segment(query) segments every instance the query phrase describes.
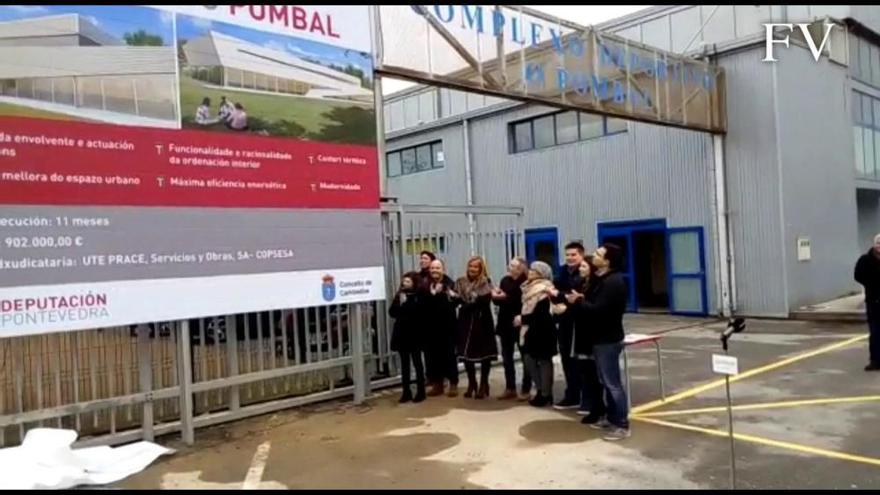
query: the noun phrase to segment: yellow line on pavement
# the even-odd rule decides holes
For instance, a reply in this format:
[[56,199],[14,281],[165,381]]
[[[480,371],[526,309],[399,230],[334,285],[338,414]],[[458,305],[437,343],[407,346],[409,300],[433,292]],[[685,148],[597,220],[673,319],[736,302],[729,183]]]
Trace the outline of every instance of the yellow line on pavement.
[[[736,405],[731,408],[735,411],[767,409],[827,404],[852,403],[876,401],[880,401],[880,395],[873,395],[871,396],[861,396],[837,398],[831,398],[787,401],[779,402]],[[694,409],[677,410],[643,413],[636,415],[640,417],[661,417],[692,414],[723,412],[727,410],[726,406],[719,406]]]
[[[763,373],[774,370],[793,363],[842,348],[868,338],[868,334],[855,337],[811,351],[785,359],[757,368],[752,369],[734,376],[730,377],[730,382],[738,381]],[[632,414],[638,414],[694,396],[698,394],[724,385],[726,381],[722,378],[684,391],[669,397],[664,400],[657,400],[632,408]]]
[[[837,459],[844,460],[878,466],[880,466],[880,459],[855,455],[787,442],[780,441],[734,432],[735,439],[767,446],[770,446]],[[678,423],[641,417],[633,417],[632,420],[696,432],[707,434],[713,436],[729,438],[728,432],[719,430],[715,430]]]

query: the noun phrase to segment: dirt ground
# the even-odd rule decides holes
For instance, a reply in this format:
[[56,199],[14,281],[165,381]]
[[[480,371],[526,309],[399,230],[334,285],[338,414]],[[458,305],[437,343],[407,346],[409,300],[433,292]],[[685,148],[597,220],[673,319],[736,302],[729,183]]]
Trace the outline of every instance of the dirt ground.
[[[501,392],[503,375],[499,367],[492,371],[492,399],[432,398],[421,404],[398,404],[399,388],[376,392],[364,405],[356,406],[349,401],[320,404],[196,431],[196,444],[188,448],[171,436],[157,441],[180,450],[113,488],[151,489],[162,488],[376,488],[642,488],[646,489],[711,488],[721,489],[730,487],[730,455],[723,381],[711,372],[711,354],[720,352],[718,336],[723,324],[700,323],[667,333],[662,340],[666,401],[660,403],[654,347],[631,348],[628,352],[633,379],[632,438],[614,443],[602,441],[599,433],[580,424],[575,413],[493,399]],[[740,373],[730,385],[735,405],[737,488],[880,488],[880,374],[861,371],[868,357],[864,325],[755,320],[733,342],[730,353],[740,358]],[[683,325],[667,320],[644,318],[630,321],[630,328],[669,330]],[[556,365],[556,392],[561,396],[563,385],[561,366]]]

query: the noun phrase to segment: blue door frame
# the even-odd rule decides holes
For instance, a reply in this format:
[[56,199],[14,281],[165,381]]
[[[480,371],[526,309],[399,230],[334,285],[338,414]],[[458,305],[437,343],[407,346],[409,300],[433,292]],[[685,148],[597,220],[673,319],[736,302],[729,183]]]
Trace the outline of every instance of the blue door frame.
[[[703,231],[703,227],[668,228],[665,219],[649,219],[629,222],[608,222],[598,224],[598,240],[600,244],[611,238],[624,238],[626,244],[625,248],[626,258],[622,273],[627,283],[628,293],[627,312],[638,312],[638,300],[636,294],[635,272],[634,251],[634,237],[635,233],[660,232],[664,234],[667,253],[667,289],[669,300],[670,313],[689,316],[706,315],[708,311],[708,299],[705,262],[705,249]],[[673,273],[672,257],[676,254],[671,251],[670,236],[677,234],[694,232],[698,235],[698,252],[700,269],[696,272]],[[674,281],[682,279],[698,279],[701,285],[701,311],[676,311],[675,300],[675,288]]]
[[636,295],[635,272],[635,266],[633,254],[633,234],[644,232],[666,232],[666,219],[650,219],[630,222],[608,222],[598,224],[598,241],[600,245],[610,238],[626,238],[625,255],[625,264],[622,273],[627,284],[628,291],[627,312],[638,312],[638,303]]
[[536,260],[536,245],[540,242],[549,242],[553,244],[557,263],[551,263],[554,275],[555,275],[558,268],[559,249],[558,230],[556,227],[546,227],[542,228],[524,229],[526,255],[526,259],[530,263]]

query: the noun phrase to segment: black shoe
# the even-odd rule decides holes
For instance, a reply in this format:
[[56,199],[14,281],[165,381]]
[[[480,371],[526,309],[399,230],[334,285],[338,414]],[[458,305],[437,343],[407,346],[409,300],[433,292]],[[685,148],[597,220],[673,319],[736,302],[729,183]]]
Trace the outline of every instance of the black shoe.
[[603,416],[593,415],[591,414],[586,416],[581,419],[581,423],[585,425],[592,425],[597,424],[605,417]]
[[422,402],[426,399],[426,395],[424,390],[419,390],[415,396],[412,401],[414,403],[418,403]]
[[564,410],[575,409],[580,406],[580,401],[579,401],[566,398],[554,405],[553,408],[559,410]]
[[407,391],[405,392],[404,392],[399,400],[399,403],[404,403],[411,402],[413,399],[411,392]]
[[880,363],[872,362],[871,362],[863,369],[866,371],[880,371]]
[[529,401],[529,404],[534,407],[539,407],[539,408],[548,406],[548,405],[552,404],[552,399],[545,397],[541,395],[538,395]]

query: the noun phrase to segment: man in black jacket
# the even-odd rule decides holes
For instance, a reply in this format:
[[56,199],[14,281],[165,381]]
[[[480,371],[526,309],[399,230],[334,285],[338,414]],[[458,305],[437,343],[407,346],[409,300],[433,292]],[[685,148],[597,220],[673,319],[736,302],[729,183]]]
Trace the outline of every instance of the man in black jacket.
[[[566,311],[558,317],[558,340],[560,356],[566,383],[565,393],[563,399],[552,407],[561,410],[578,408],[585,399],[584,387],[577,364],[572,352],[572,347],[574,327],[573,311]],[[553,303],[558,304],[563,303],[567,304],[566,297],[572,290],[580,290],[583,284],[583,279],[579,273],[580,266],[584,259],[585,250],[584,245],[577,241],[568,243],[565,247],[565,258],[566,264],[560,268],[554,282],[555,291],[551,294]]]
[[624,331],[622,322],[627,302],[627,289],[625,280],[619,271],[623,258],[621,248],[613,244],[606,243],[599,247],[594,254],[592,260],[597,270],[588,296],[584,299],[572,294],[568,298],[568,302],[580,305],[579,310],[585,312],[591,320],[594,341],[593,352],[600,381],[605,390],[607,418],[589,417],[583,421],[593,428],[605,431],[604,440],[613,441],[625,439],[630,436],[628,416],[628,402],[621,378],[619,359],[620,354],[623,350]]
[[865,367],[865,371],[880,371],[880,233],[874,239],[874,244],[871,250],[860,257],[856,265],[854,277],[857,282],[865,287],[865,304],[870,334],[869,341],[869,351],[870,363]]

